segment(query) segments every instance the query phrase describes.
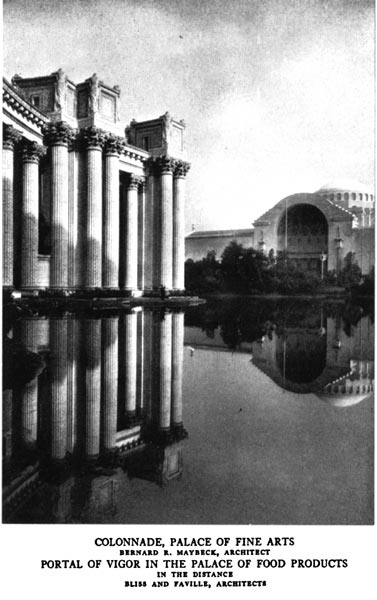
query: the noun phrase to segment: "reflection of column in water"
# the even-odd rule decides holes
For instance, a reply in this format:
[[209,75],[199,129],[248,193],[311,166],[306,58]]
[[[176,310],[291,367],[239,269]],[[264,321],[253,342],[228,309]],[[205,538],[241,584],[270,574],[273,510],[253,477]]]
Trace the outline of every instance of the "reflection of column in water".
[[137,384],[136,401],[137,405],[136,407],[137,415],[140,416],[144,414],[144,313],[142,312],[138,315],[137,326]]
[[181,429],[183,425],[182,402],[183,361],[184,327],[184,312],[172,314],[172,425],[174,429]]
[[143,350],[144,354],[143,363],[143,380],[144,402],[143,401],[144,409],[144,414],[147,422],[150,423],[152,418],[152,393],[153,389],[152,382],[152,339],[153,313],[150,311],[145,311],[143,315]]
[[103,443],[105,450],[111,450],[115,448],[116,444],[117,418],[118,380],[118,329],[119,317],[111,317],[102,319],[102,364],[103,368],[102,375],[102,394],[104,406],[103,411],[104,414]]
[[74,453],[77,443],[77,402],[78,392],[77,388],[79,351],[79,323],[77,319],[70,319],[68,322],[68,348],[67,346],[68,360],[67,387],[67,451],[72,454]]
[[13,394],[12,390],[8,389],[3,391],[3,452],[3,456],[5,460],[10,459],[12,455],[12,441],[13,437],[12,432],[12,416]]
[[133,312],[124,316],[125,331],[124,346],[124,359],[125,381],[125,410],[127,418],[132,421],[136,414],[136,394],[137,372],[137,313]]
[[100,443],[100,406],[101,384],[101,321],[94,319],[86,319],[84,327],[84,345],[86,357],[85,364],[86,374],[85,378],[86,386],[86,434],[85,445],[86,455],[90,458],[94,458],[99,455]]
[[66,454],[67,448],[67,362],[68,356],[67,351],[68,321],[65,319],[52,319],[50,325],[50,348],[51,352],[50,375],[51,418],[51,458],[55,460],[63,460]]
[[[35,446],[37,439],[38,400],[38,378],[36,377],[24,386],[21,393],[22,398],[21,403],[22,424],[21,433],[22,441],[28,446]],[[38,340],[40,319],[32,318],[26,318],[21,321],[21,342],[26,346],[29,351],[37,352],[38,346]]]
[[160,324],[160,346],[159,350],[160,360],[160,400],[159,423],[159,427],[160,431],[169,431],[170,427],[171,409],[171,382],[172,346],[172,313],[166,313]]

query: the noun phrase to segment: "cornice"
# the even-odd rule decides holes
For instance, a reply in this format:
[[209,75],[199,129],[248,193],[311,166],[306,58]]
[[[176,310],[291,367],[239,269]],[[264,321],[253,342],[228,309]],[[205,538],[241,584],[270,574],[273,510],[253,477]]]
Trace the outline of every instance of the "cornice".
[[16,91],[6,79],[3,79],[3,102],[16,112],[23,116],[24,118],[41,127],[49,122],[49,118],[29,103]]

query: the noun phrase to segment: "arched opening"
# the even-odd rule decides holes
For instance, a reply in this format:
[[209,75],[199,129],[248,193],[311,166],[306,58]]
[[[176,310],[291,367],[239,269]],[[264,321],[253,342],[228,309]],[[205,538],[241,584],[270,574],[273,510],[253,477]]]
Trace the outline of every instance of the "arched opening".
[[322,269],[325,270],[328,251],[328,226],[326,218],[320,210],[313,205],[305,204],[298,204],[285,210],[281,217],[278,227],[278,251],[286,251],[289,258],[293,259],[298,267],[306,270],[315,271],[320,273]]

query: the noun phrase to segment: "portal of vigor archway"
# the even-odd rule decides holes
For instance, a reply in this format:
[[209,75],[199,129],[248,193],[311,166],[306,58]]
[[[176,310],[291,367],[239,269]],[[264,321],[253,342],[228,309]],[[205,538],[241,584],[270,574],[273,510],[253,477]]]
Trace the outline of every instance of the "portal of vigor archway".
[[287,251],[292,260],[302,269],[319,271],[321,267],[321,255],[327,255],[328,249],[328,227],[326,218],[318,208],[312,205],[306,204],[297,204],[283,211],[278,227],[278,238],[277,251]]

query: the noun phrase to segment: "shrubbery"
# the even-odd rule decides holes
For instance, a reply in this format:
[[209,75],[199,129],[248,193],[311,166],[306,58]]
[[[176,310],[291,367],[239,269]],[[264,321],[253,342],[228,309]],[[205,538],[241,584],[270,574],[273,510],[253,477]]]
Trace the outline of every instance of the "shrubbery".
[[[229,292],[242,294],[267,293],[295,294],[300,293],[314,294],[323,291],[326,286],[338,286],[348,288],[359,286],[363,281],[360,268],[357,264],[353,252],[345,256],[343,269],[338,273],[331,271],[325,274],[323,280],[318,272],[299,269],[293,260],[289,258],[286,252],[278,252],[276,256],[272,249],[268,255],[252,248],[245,248],[236,242],[231,242],[225,249],[221,257],[221,261],[217,260],[214,252],[208,253],[207,257],[199,261],[187,260],[185,265],[186,287],[190,292],[200,293],[223,292]],[[368,287],[374,287],[374,281]]]

